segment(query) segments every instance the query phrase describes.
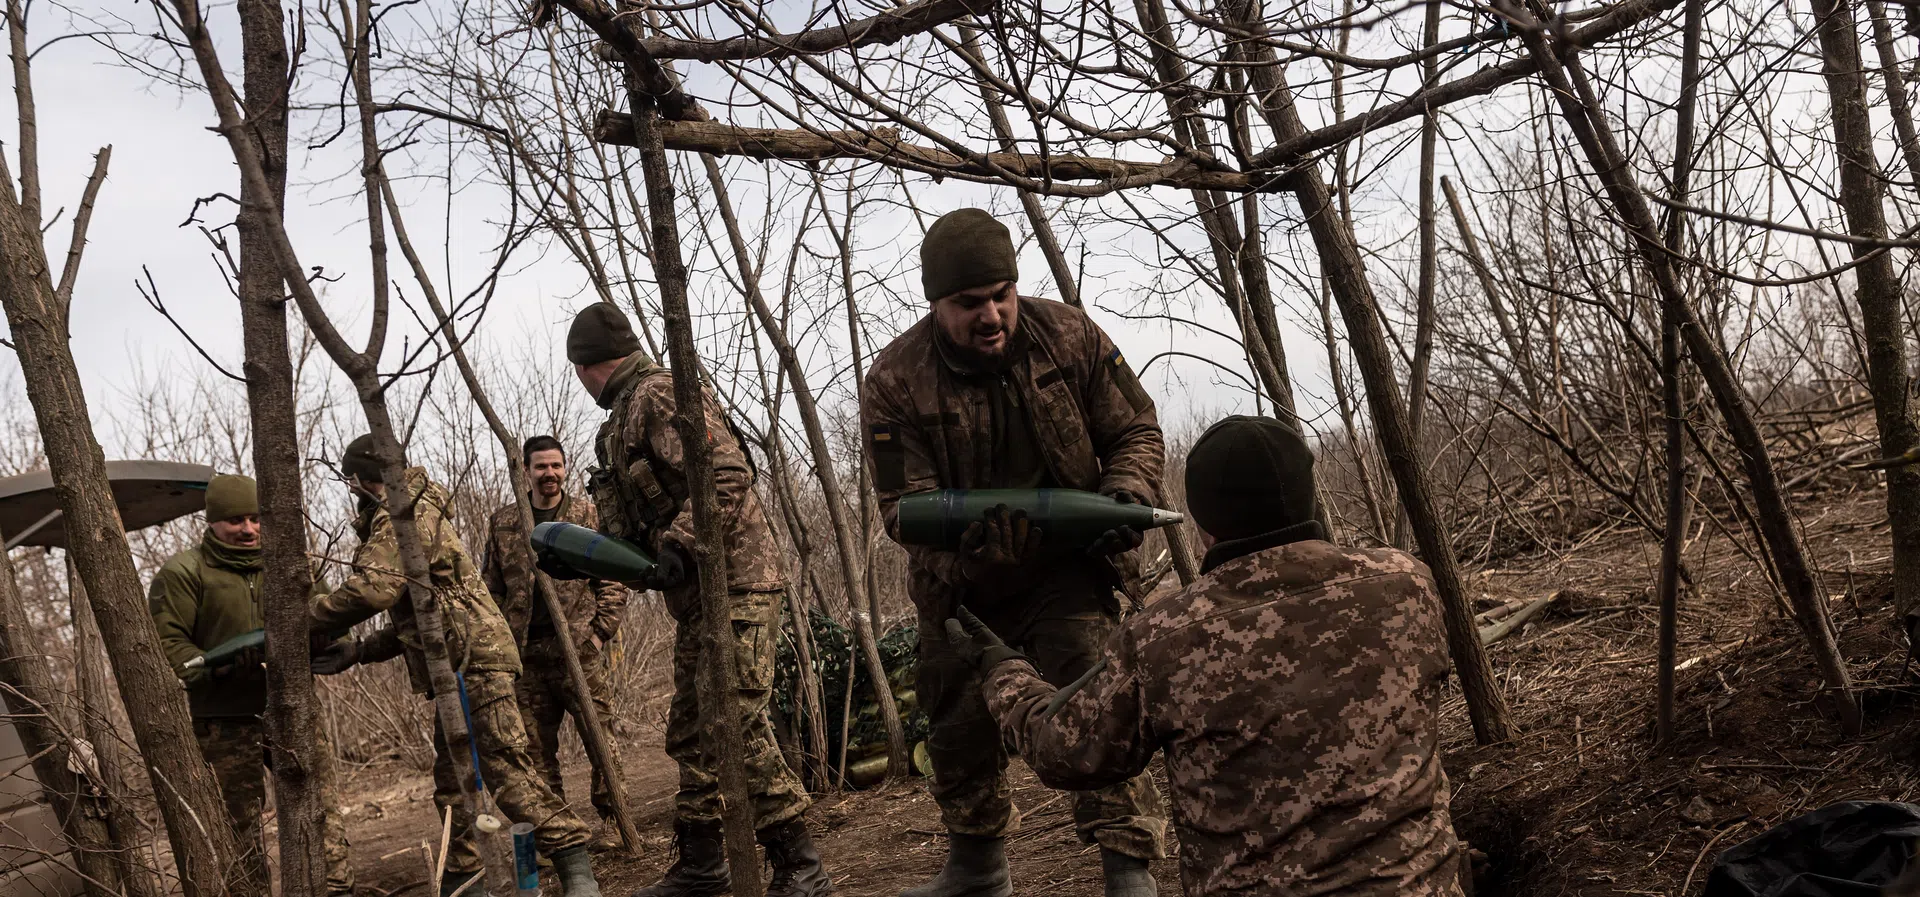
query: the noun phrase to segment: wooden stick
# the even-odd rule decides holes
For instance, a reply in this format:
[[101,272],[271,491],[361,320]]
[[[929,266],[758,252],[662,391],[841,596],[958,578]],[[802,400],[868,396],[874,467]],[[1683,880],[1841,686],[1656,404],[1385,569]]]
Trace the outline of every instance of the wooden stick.
[[1490,645],[1510,635],[1552,603],[1563,595],[1564,591],[1557,590],[1532,602],[1494,625],[1479,630],[1479,638],[1482,645]]

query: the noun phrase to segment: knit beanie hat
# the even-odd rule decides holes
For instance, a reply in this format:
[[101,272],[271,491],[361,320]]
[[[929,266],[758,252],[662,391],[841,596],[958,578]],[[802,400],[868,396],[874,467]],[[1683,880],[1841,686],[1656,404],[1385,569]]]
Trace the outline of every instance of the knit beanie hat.
[[577,313],[571,324],[566,341],[567,357],[572,364],[589,366],[610,360],[624,358],[641,350],[641,344],[624,312],[610,302],[600,302],[588,306]]
[[382,483],[382,463],[375,455],[373,438],[370,433],[361,435],[347,445],[340,467],[341,473],[347,476],[355,476],[365,482]]
[[1196,442],[1187,456],[1185,478],[1188,506],[1197,525],[1220,542],[1248,538],[1316,519],[1312,452],[1301,433],[1279,419],[1233,415],[1214,424]]
[[1009,228],[978,208],[964,208],[943,215],[929,228],[921,248],[923,290],[929,302],[975,287],[1018,279],[1017,255]]
[[256,482],[248,476],[219,474],[212,477],[207,485],[205,499],[205,510],[207,521],[222,521],[259,513]]

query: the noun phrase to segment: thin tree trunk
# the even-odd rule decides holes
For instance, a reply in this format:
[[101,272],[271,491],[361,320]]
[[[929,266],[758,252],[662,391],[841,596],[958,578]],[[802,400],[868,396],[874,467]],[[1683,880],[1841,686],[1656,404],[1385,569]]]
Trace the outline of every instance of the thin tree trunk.
[[[254,469],[259,492],[263,567],[261,604],[268,636],[266,741],[272,757],[283,897],[315,897],[326,892],[326,867],[322,821],[335,779],[331,752],[317,735],[323,717],[309,664],[311,641],[307,608],[313,573],[307,554],[304,486],[283,282],[252,186],[243,182],[237,227],[239,248],[237,287],[243,338]],[[289,58],[281,6],[273,0],[239,0],[248,135],[262,161],[273,205],[284,204],[287,155]]]
[[[1678,609],[1682,562],[1690,504],[1685,482],[1686,464],[1680,333],[1683,310],[1671,302],[1662,302],[1661,372],[1666,466],[1665,515],[1657,598],[1659,606],[1656,742],[1670,745],[1674,734]],[[1685,16],[1681,92],[1677,113],[1672,185],[1674,201],[1686,203],[1689,195],[1704,0],[1688,0]],[[1684,255],[1687,228],[1684,215],[1674,210],[1667,221],[1666,246],[1675,255]]]
[[711,451],[704,414],[701,370],[687,297],[687,276],[679,239],[675,190],[664,146],[657,127],[657,112],[629,65],[628,89],[643,172],[652,237],[652,262],[662,301],[662,316],[673,374],[676,409],[675,426],[682,440],[696,535],[693,553],[697,564],[703,634],[699,681],[700,705],[705,708],[708,752],[717,762],[726,846],[734,893],[740,897],[760,897],[764,893],[745,768],[741,719],[731,711],[737,692],[737,663],[731,662],[735,649],[729,604],[727,561],[713,481]]
[[[1381,328],[1379,309],[1351,228],[1337,210],[1317,164],[1302,161],[1283,176],[1284,186],[1297,197],[1335,301],[1339,306],[1365,386],[1375,430],[1395,479],[1408,521],[1442,599],[1451,654],[1463,688],[1476,737],[1482,744],[1509,741],[1513,733],[1506,701],[1495,680],[1473,621],[1474,611],[1464,589],[1450,537],[1434,499],[1433,488],[1409,426],[1406,407],[1401,401],[1391,352]],[[1253,64],[1248,73],[1270,128],[1282,142],[1307,133],[1294,107],[1292,94],[1270,46],[1250,40],[1245,47]],[[1242,27],[1264,35],[1259,0],[1233,0],[1228,15]]]
[[[737,221],[720,167],[713,156],[702,154],[701,159],[737,263],[743,289],[790,382],[834,532],[841,570],[851,604],[872,610],[861,574],[861,553],[856,552],[854,536],[832,451],[826,438],[816,402],[805,371],[779,320],[774,316],[760,288],[758,275],[750,261],[751,255]],[[871,626],[854,626],[869,673],[875,677],[875,698],[888,735],[888,778],[904,777],[911,771],[903,727]]]
[[1541,411],[1540,387],[1524,342],[1519,336],[1481,250],[1480,245],[1451,179],[1442,176],[1440,182],[1469,262],[1488,301],[1489,307],[1527,396],[1530,410],[1537,414]]
[[[1834,129],[1834,144],[1839,163],[1840,201],[1851,235],[1877,240],[1886,239],[1888,232],[1884,208],[1886,188],[1875,152],[1875,138],[1852,0],[1814,0],[1811,9],[1816,17]],[[1898,457],[1920,444],[1920,433],[1911,412],[1902,280],[1894,267],[1892,254],[1868,245],[1850,244],[1855,270],[1856,294],[1867,351],[1867,370],[1883,457]],[[1920,466],[1902,465],[1887,470],[1887,515],[1891,530],[1894,602],[1903,619],[1920,609]]]
[[1501,14],[1513,16],[1542,77],[1583,150],[1652,276],[1663,300],[1684,313],[1680,330],[1739,452],[1749,480],[1759,526],[1769,546],[1777,572],[1828,689],[1833,692],[1844,732],[1850,736],[1861,731],[1860,710],[1852,692],[1849,674],[1834,637],[1823,596],[1818,591],[1789,506],[1781,490],[1763,434],[1755,422],[1750,402],[1724,353],[1685,298],[1647,202],[1630,171],[1577,58],[1562,58],[1528,12],[1506,3]]
[[[68,342],[69,311],[53,284],[38,221],[25,215],[4,165],[0,165],[0,304],[4,304],[28,396],[41,435],[76,566],[91,595],[141,754],[150,762],[155,789],[187,897],[251,897],[259,892],[238,872],[235,837],[211,769],[201,760],[185,699],[176,675],[162,655],[106,473],[104,454],[92,431],[85,395]],[[109,150],[99,155],[90,194],[104,178]]]
[[[1434,188],[1438,126],[1437,111],[1429,107],[1422,119],[1419,162],[1418,209],[1419,266],[1416,290],[1416,314],[1413,351],[1408,382],[1409,427],[1415,446],[1420,445],[1423,435],[1435,324],[1435,296],[1438,271],[1438,247],[1436,229],[1436,205]],[[1438,43],[1441,8],[1441,0],[1427,0],[1423,47],[1430,49]],[[1433,53],[1422,63],[1423,83],[1437,83],[1440,57]]]
[[[519,440],[498,415],[469,359],[462,342],[430,276],[409,240],[391,185],[382,170],[379,180],[396,238],[415,275],[445,345],[454,360],[471,397],[499,444],[516,501],[520,528],[517,538],[530,539],[535,522],[529,486],[521,460]],[[573,693],[580,718],[583,745],[592,765],[601,772],[609,793],[617,827],[628,852],[637,856],[642,844],[626,798],[625,783],[621,780],[610,739],[596,704],[574,640],[575,629],[551,579],[543,570],[534,570],[535,583],[556,631],[565,635],[559,640],[568,683]]]
[[123,884],[122,869],[133,857],[132,845],[114,841],[99,803],[105,792],[103,784],[76,770],[94,769],[74,747],[80,736],[70,714],[60,713],[63,697],[56,684],[53,669],[24,610],[9,556],[0,550],[0,686],[0,702],[31,760],[42,793],[56,814],[73,849],[74,864],[82,877],[87,897],[119,897]]
[[1911,104],[1899,58],[1897,46],[1882,0],[1868,0],[1868,6],[1876,48],[1880,59],[1884,90],[1910,183],[1920,179],[1920,138],[1917,134]]
[[[151,869],[140,863],[134,847],[143,828],[130,803],[133,793],[126,771],[139,768],[128,761],[122,735],[112,726],[112,711],[117,703],[109,685],[105,650],[89,598],[69,555],[66,563],[74,641],[74,664],[79,687],[82,733],[93,747],[94,773],[111,843],[119,848],[115,854],[120,880],[130,895],[155,896],[159,890]],[[262,845],[240,844],[243,862],[263,893],[268,884],[265,858]]]

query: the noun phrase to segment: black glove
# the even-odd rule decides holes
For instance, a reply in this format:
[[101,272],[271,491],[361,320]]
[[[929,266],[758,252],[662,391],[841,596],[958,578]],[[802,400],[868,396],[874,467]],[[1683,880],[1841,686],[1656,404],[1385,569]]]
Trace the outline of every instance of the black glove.
[[543,551],[536,551],[536,567],[550,578],[557,581],[565,581],[584,580],[590,578],[588,575],[580,572],[551,552]]
[[945,623],[947,642],[959,656],[984,673],[1006,660],[1024,659],[1025,655],[1007,645],[990,628],[968,609],[963,606],[957,609],[957,618],[949,618]]
[[216,679],[223,679],[236,674],[245,674],[258,671],[264,664],[265,656],[262,648],[253,647],[245,649],[230,657],[218,666],[211,669],[211,675]]
[[685,583],[689,578],[691,565],[690,560],[685,553],[676,543],[663,542],[659,555],[655,560],[655,567],[643,580],[644,585],[650,589],[663,592],[677,587]]
[[316,675],[334,675],[345,671],[360,663],[360,644],[358,638],[347,638],[329,644],[312,655],[310,663],[311,672]]
[[[1123,526],[1105,531],[1087,550],[1088,554],[1095,557],[1107,557],[1124,553],[1138,548],[1144,541],[1144,534],[1129,526]],[[1121,504],[1145,504],[1141,498],[1127,490],[1117,489],[1103,493]]]
[[1002,503],[988,510],[981,521],[974,522],[962,535],[961,550],[966,576],[975,582],[992,585],[1016,573],[1037,559],[1044,536],[1043,530],[1030,522],[1024,510],[1012,510]]

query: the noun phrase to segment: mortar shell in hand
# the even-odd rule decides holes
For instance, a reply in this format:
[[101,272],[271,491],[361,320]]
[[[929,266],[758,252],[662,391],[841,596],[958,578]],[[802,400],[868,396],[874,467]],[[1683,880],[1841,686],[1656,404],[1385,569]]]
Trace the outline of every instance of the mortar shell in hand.
[[1065,489],[950,489],[917,493],[901,498],[896,509],[901,543],[952,550],[959,550],[963,533],[996,506],[1006,505],[1010,511],[1023,511],[1034,526],[1041,530],[1044,546],[1079,550],[1088,548],[1109,530],[1124,526],[1143,531],[1175,524],[1185,519],[1183,514],[1139,504],[1127,504],[1097,493]]
[[594,578],[622,583],[636,588],[656,566],[654,560],[632,543],[574,524],[556,521],[538,524],[532,531],[530,541],[535,553],[551,555],[575,570]]
[[249,649],[263,647],[265,642],[265,632],[263,628],[253,630],[227,640],[203,653],[201,656],[189,659],[182,665],[185,669],[208,668],[218,668],[232,661],[236,656]]

